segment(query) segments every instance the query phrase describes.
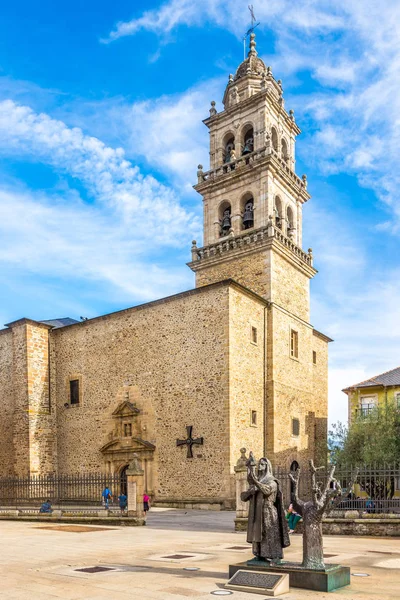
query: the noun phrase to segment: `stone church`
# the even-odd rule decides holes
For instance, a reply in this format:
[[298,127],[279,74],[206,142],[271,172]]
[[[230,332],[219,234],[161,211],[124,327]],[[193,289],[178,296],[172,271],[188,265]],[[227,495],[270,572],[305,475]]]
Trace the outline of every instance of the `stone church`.
[[123,473],[135,452],[139,454],[145,473],[146,489],[160,505],[224,508],[234,505],[234,468],[243,446],[287,469],[316,455],[327,437],[327,354],[329,338],[312,327],[309,317],[309,281],[315,274],[312,252],[302,250],[302,207],[309,199],[306,176],[298,177],[295,172],[295,140],[300,131],[292,111],[285,111],[282,86],[257,55],[254,32],[247,58],[229,78],[223,100],[224,110],[218,113],[212,101],[209,117],[204,121],[210,133],[210,170],[198,165],[196,190],[204,200],[204,245],[192,244],[189,266],[195,274],[195,288],[179,294],[81,322],[66,318],[39,322],[26,318],[10,323],[0,332],[0,476],[38,474],[69,474],[95,472]]

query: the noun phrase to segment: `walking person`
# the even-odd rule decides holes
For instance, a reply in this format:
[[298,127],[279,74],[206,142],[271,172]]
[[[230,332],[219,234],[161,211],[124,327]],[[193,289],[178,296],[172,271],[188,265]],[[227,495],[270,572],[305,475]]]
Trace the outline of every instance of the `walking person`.
[[102,492],[102,497],[103,503],[106,509],[110,508],[109,507],[109,502],[113,501],[112,500],[112,493],[110,489],[109,489],[107,485]]
[[121,515],[124,515],[127,507],[127,498],[126,494],[122,492],[118,498],[119,502],[120,509],[121,511]]
[[146,491],[143,496],[143,509],[145,514],[145,518],[146,520],[147,514],[148,510],[149,512],[150,506],[150,498],[147,494]]

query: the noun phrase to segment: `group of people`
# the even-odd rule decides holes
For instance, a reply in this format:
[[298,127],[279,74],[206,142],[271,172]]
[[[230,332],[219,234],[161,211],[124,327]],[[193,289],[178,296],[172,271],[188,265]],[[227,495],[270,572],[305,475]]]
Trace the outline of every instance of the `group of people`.
[[[102,500],[104,507],[108,509],[110,504],[113,499],[112,493],[109,487],[106,486],[102,493]],[[127,507],[127,495],[122,491],[118,498],[119,505],[121,512],[121,514],[125,514]],[[143,509],[146,516],[150,508],[150,497],[145,492],[143,495]]]

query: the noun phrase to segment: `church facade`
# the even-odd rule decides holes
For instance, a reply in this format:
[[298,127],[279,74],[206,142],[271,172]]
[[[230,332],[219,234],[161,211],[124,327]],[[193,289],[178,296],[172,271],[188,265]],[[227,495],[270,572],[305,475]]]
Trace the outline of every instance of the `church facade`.
[[192,244],[190,268],[195,272],[196,288],[187,292],[82,322],[65,319],[38,322],[26,318],[8,324],[0,333],[0,396],[3,413],[0,422],[0,475],[65,474],[96,472],[122,473],[137,452],[145,472],[145,487],[158,504],[231,507],[235,504],[234,467],[243,446],[285,468],[317,456],[327,437],[327,363],[329,338],[312,327],[309,316],[309,283],[314,274],[312,250],[302,250],[302,208],[309,198],[306,178],[295,175],[295,140],[300,131],[291,112],[285,111],[281,84],[258,56],[252,33],[248,57],[229,80],[223,100],[224,110],[218,113],[213,102],[206,122],[210,135],[210,169],[205,172],[199,164],[196,189],[204,201],[204,245]]

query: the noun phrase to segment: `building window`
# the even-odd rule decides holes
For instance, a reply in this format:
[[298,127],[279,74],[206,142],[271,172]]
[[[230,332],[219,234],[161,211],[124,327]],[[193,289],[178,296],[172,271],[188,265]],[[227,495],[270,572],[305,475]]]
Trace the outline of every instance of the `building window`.
[[299,436],[300,432],[300,423],[299,419],[295,418],[293,418],[292,421],[292,435],[295,436]]
[[398,409],[400,409],[400,392],[399,392],[395,394],[395,404]]
[[257,338],[258,340],[257,333],[258,335],[257,328],[253,326],[252,326],[251,327],[251,341],[253,344],[257,344]]
[[251,426],[257,426],[257,411],[255,410],[251,410]]
[[131,437],[132,435],[132,424],[130,423],[125,423],[124,426],[124,437]]
[[291,328],[290,335],[290,356],[293,358],[298,358],[298,332],[292,329]]
[[72,405],[76,405],[80,403],[80,392],[79,379],[73,379],[75,380],[70,380],[69,384],[70,386],[70,404]]
[[315,351],[314,350],[312,354],[313,356],[313,364],[317,364],[317,352]]
[[376,407],[377,405],[377,397],[375,396],[364,396],[360,398],[360,411],[359,413],[361,417],[366,417],[372,413]]

